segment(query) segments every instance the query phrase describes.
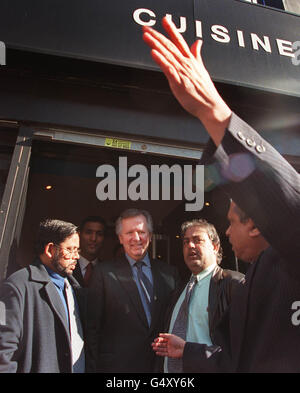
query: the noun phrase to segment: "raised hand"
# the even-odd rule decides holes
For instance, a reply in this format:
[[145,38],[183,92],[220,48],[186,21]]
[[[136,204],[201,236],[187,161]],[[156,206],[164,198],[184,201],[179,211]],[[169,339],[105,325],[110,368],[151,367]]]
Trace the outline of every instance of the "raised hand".
[[168,80],[171,89],[174,95],[183,107],[186,110],[201,121],[214,141],[217,146],[223,137],[231,116],[231,110],[223,100],[216,89],[202,61],[201,53],[202,41],[198,40],[189,48],[182,35],[178,32],[174,23],[165,17],[162,21],[162,25],[170,37],[169,39],[152,28],[145,26],[143,28],[143,39],[152,49],[151,53],[154,60],[160,67]]

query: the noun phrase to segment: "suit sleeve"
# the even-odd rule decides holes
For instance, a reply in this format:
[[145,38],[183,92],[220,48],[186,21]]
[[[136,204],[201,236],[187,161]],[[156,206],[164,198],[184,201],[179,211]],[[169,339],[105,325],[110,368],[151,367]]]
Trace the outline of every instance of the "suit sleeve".
[[216,186],[221,187],[234,200],[237,205],[251,217],[265,238],[277,252],[291,262],[300,257],[300,225],[300,176],[284,158],[266,141],[246,123],[233,113],[227,130],[221,143],[217,148],[210,140],[200,163],[205,164],[206,183],[210,189]]
[[[279,153],[252,128],[233,113],[227,130],[221,143],[217,148],[210,139],[200,164],[205,164],[206,187],[210,190],[216,187],[221,187],[249,217],[251,217],[263,235],[270,244],[289,264],[292,271],[298,272],[299,268],[295,262],[299,260],[300,252],[300,176]],[[219,330],[224,333],[224,339],[220,341],[220,346],[208,346],[195,343],[186,343],[183,356],[183,366],[184,372],[207,372],[230,371],[231,365],[230,340],[229,333],[223,328]],[[229,328],[229,310],[222,319],[222,323],[226,323]]]
[[23,314],[22,309],[22,300],[19,292],[14,286],[8,283],[3,283],[0,290],[1,321],[0,322],[0,373],[16,373],[18,366],[18,356],[21,351],[20,344],[22,332],[22,318]]

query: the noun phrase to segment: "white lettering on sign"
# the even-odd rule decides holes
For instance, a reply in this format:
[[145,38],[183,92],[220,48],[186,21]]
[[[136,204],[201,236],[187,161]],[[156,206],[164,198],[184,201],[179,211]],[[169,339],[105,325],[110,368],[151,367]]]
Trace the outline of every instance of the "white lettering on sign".
[[[279,55],[284,56],[292,57],[294,61],[293,64],[298,66],[298,57],[300,57],[300,49],[296,51],[299,47],[296,43],[300,41],[296,41],[294,46],[291,41],[275,38],[273,43],[273,49],[270,39],[267,35],[259,35],[253,32],[249,34],[249,41],[253,50],[258,51],[262,50],[268,53],[272,53],[272,48],[273,50],[277,49]],[[239,29],[235,31],[231,31],[225,26],[217,24],[210,27],[211,32],[210,37],[215,41],[222,44],[227,44],[236,42],[235,38],[233,34],[236,34],[238,46],[242,48],[246,48],[245,33],[243,30]],[[157,22],[157,18],[155,12],[149,9],[140,8],[133,12],[133,18],[136,24],[143,25],[154,26]],[[171,14],[167,13],[166,16],[169,20],[173,20],[179,32],[184,34],[187,30],[187,18],[183,16],[179,16],[179,27],[175,20],[175,23]],[[203,39],[203,28],[202,21],[194,20],[195,37]],[[294,58],[296,54],[297,59]]]
[[228,35],[228,31],[226,27],[219,25],[213,25],[211,28],[212,33],[215,33],[210,35],[215,41],[223,43],[229,43],[230,41],[230,36]]
[[156,20],[152,18],[156,18],[156,16],[154,12],[148,9],[141,8],[134,11],[133,16],[134,21],[138,24],[143,26],[154,26],[156,22]]
[[253,33],[251,33],[251,37],[253,49],[257,50],[258,52],[259,48],[259,44],[266,52],[272,53],[271,49],[269,37],[265,36],[264,35],[263,40],[259,38],[257,34]]
[[[180,16],[180,25],[181,26],[177,27],[177,31],[180,33],[184,33],[186,30],[186,18]],[[167,19],[174,22],[175,23],[172,19],[172,15],[170,14],[166,14]]]
[[292,46],[292,42],[280,39],[276,39],[277,44],[279,53],[280,55],[294,57]]

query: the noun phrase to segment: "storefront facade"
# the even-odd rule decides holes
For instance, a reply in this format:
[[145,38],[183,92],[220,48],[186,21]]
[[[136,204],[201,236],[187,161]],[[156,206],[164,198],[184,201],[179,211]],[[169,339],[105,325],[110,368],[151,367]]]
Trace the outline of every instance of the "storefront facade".
[[[135,165],[143,166],[149,174],[154,166],[183,167],[197,164],[207,140],[207,135],[201,124],[183,111],[171,94],[163,76],[155,66],[141,37],[141,25],[148,24],[160,29],[160,19],[167,14],[173,20],[189,43],[197,39],[204,39],[203,58],[219,90],[234,111],[252,125],[282,153],[300,171],[299,110],[300,96],[300,55],[295,44],[300,36],[300,16],[236,0],[132,1],[113,0],[109,2],[90,0],[83,3],[44,1],[38,5],[28,0],[19,5],[16,1],[2,1],[0,16],[0,39],[6,45],[6,66],[1,66],[0,113],[1,161],[0,272],[1,279],[18,267],[30,263],[35,232],[39,221],[46,217],[56,217],[79,224],[83,217],[93,214],[102,215],[109,222],[111,230],[106,243],[103,258],[110,258],[117,241],[113,234],[113,224],[119,213],[126,208],[133,206],[145,208],[152,213],[155,224],[155,237],[152,248],[154,256],[182,266],[181,245],[178,236],[181,222],[190,217],[204,217],[216,224],[225,246],[225,267],[235,268],[238,264],[225,240],[227,198],[216,190],[208,190],[204,195],[202,208],[197,211],[187,211],[185,197],[174,197],[175,180],[170,179],[170,197],[164,197],[162,189],[158,197],[145,196],[134,200],[127,195],[120,195],[120,178],[126,162],[127,173]],[[99,168],[107,165],[116,170],[116,195],[101,201]],[[128,175],[127,190],[134,179]]]

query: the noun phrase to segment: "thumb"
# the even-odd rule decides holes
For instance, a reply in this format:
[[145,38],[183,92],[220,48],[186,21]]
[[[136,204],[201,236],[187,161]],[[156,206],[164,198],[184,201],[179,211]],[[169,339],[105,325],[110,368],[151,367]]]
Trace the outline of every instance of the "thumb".
[[197,61],[203,63],[201,53],[202,46],[203,44],[203,40],[196,40],[191,47],[190,51],[196,59]]

